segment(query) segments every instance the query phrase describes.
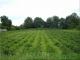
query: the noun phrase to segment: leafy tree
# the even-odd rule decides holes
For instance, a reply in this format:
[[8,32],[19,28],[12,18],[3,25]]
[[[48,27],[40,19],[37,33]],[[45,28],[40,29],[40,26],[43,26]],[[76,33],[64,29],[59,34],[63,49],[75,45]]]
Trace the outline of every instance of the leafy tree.
[[78,26],[77,24],[77,28],[76,26],[77,30],[80,30],[80,24]]
[[79,19],[77,18],[79,18],[77,14],[76,13],[72,13],[72,14],[66,17],[66,23],[67,27],[71,29],[76,28],[77,24],[78,26]]
[[[39,28],[43,27],[46,28],[44,27],[51,28],[49,27],[54,28],[58,28],[67,29],[71,29],[79,27],[80,23],[79,24],[80,18],[76,13],[71,13],[73,14],[69,15],[65,18],[60,18],[60,20],[58,16],[48,17],[46,21],[46,22],[41,18],[40,17],[36,17],[34,20],[34,22],[31,17],[27,17],[24,22],[24,24],[20,25],[21,30],[22,29],[27,28]],[[7,21],[7,18],[6,19]],[[4,21],[4,23],[5,23],[5,22]],[[4,26],[3,25],[3,27],[4,27]]]
[[65,29],[66,27],[65,19],[64,18],[60,18],[58,24],[59,28]]
[[22,29],[24,29],[24,24],[21,24],[20,27]]
[[76,25],[77,30],[80,30],[80,19],[79,17],[79,22],[77,26]]
[[24,28],[32,28],[33,24],[33,21],[31,17],[27,17],[24,22]]
[[45,29],[46,27],[47,29],[47,22],[44,21],[43,25]]
[[38,28],[44,27],[44,22],[42,18],[38,17],[37,16],[34,20],[34,25],[37,29]]
[[3,27],[8,29],[6,30],[10,30],[12,25],[12,21],[10,19],[9,20],[7,16],[1,16],[1,23],[2,21],[1,26]]
[[48,19],[47,17],[46,23],[48,28],[52,27],[53,26],[53,22],[51,17],[49,17]]
[[8,26],[8,19],[9,21],[8,17],[4,16],[1,16],[1,21],[3,26]]
[[8,24],[7,22],[8,26],[8,30],[11,30],[12,22],[11,20],[8,20]]
[[56,28],[58,28],[59,17],[57,16],[53,16],[52,19],[53,23],[53,27]]

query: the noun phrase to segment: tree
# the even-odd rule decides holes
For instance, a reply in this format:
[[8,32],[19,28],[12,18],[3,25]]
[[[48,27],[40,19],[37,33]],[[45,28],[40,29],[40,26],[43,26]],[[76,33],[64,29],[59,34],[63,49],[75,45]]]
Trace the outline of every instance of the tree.
[[15,28],[16,30],[20,30],[20,26],[15,26]]
[[79,18],[77,14],[76,13],[72,13],[72,14],[66,17],[66,22],[67,28],[71,29],[76,28],[77,24],[78,26],[79,19],[77,18]]
[[57,16],[53,16],[52,19],[53,23],[53,27],[56,28],[58,28],[59,17]]
[[49,17],[48,19],[47,17],[46,23],[48,28],[52,27],[53,26],[53,22],[51,17]]
[[80,24],[78,26],[77,24],[77,28],[76,26],[77,30],[80,30]]
[[9,20],[7,16],[1,16],[1,21],[3,26],[8,26],[8,20]]
[[33,21],[31,17],[27,17],[24,22],[24,28],[32,28],[33,24]]
[[37,16],[34,20],[34,26],[37,28],[44,27],[44,22],[42,18],[38,17]]
[[43,25],[45,29],[46,27],[47,29],[47,22],[44,21]]
[[11,30],[12,22],[10,19],[9,20],[7,16],[1,16],[1,23],[2,21],[1,26],[3,27],[7,29],[7,30]]
[[11,20],[8,20],[8,29],[11,30],[12,22]]
[[20,27],[20,29],[24,29],[24,24],[21,24]]
[[58,28],[66,29],[66,25],[65,20],[64,18],[60,18],[59,21],[58,26],[60,27]]
[[80,16],[79,18],[79,22],[77,26],[76,25],[77,30],[80,30]]

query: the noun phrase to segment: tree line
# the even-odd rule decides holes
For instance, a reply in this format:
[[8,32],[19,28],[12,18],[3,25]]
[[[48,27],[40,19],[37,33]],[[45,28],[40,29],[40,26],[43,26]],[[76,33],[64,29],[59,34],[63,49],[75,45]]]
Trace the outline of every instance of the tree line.
[[40,17],[38,17],[34,18],[34,21],[31,17],[27,17],[24,21],[24,23],[19,26],[16,26],[12,25],[12,21],[9,19],[7,19],[9,18],[5,16],[1,16],[1,22],[3,23],[0,24],[1,26],[1,28],[7,28],[9,30],[16,30],[23,29],[36,28],[54,28],[67,29],[75,29],[75,28],[80,30],[80,17],[75,13],[71,13],[73,14],[69,15],[65,18],[59,18],[58,16],[48,17],[46,21],[45,21]]

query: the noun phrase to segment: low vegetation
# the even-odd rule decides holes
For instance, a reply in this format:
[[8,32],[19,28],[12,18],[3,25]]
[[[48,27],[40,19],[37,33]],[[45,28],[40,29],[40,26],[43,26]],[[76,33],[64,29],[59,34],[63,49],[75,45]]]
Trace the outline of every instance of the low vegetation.
[[26,30],[18,30],[14,31],[0,32],[0,52],[1,56],[0,60],[20,60],[35,59],[43,59],[47,60],[45,59],[52,60],[50,59],[55,60],[61,59],[66,60],[79,60],[80,58],[80,31],[76,30],[69,30],[53,29],[28,29]]

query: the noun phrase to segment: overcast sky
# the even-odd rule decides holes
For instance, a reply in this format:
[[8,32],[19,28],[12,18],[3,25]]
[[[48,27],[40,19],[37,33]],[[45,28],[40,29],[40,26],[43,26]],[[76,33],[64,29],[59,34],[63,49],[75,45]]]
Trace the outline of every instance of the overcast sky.
[[26,17],[32,17],[33,20],[35,17],[40,17],[45,20],[49,17],[51,17],[55,15],[59,16],[59,18],[63,17],[64,18],[69,15],[73,13],[74,12],[78,14],[79,16],[79,11],[80,13],[79,8],[80,7],[79,4],[80,1],[78,0],[0,0],[0,16],[1,16],[5,15],[9,17],[8,18],[12,20],[12,24],[15,25],[19,25],[23,23]]

